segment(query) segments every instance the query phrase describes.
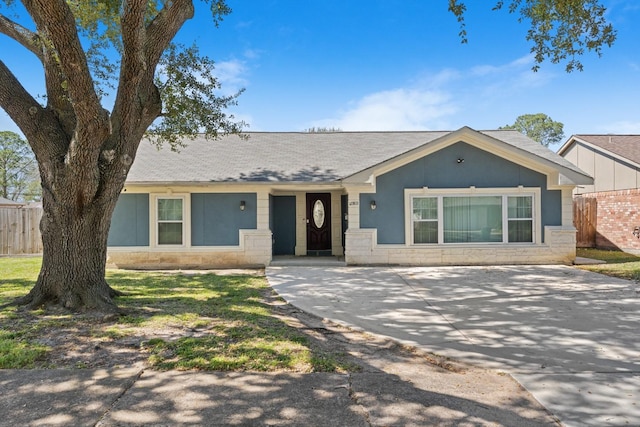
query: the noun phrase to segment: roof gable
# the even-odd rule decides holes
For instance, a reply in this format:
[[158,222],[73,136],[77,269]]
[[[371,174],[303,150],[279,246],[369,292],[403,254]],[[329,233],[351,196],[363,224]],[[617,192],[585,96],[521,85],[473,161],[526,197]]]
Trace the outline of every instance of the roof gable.
[[374,175],[382,174],[447,147],[458,142],[464,142],[534,170],[548,175],[559,174],[554,185],[566,184],[566,178],[572,184],[592,184],[592,178],[573,164],[542,145],[515,130],[476,131],[468,127],[463,127],[457,131],[447,133],[439,138],[368,169],[361,171],[345,180],[355,182],[360,181]]
[[623,135],[601,134],[579,134],[573,136],[558,150],[558,154],[562,156],[568,151],[570,147],[577,143],[580,143],[589,147],[593,150],[602,152],[616,158],[632,162],[640,167],[640,135]]

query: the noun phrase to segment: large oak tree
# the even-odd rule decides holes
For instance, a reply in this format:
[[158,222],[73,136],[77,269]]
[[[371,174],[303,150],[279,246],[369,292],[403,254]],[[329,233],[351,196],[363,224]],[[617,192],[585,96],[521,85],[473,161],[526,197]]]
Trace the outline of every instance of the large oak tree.
[[[113,299],[116,293],[105,280],[107,238],[112,214],[141,140],[150,127],[157,141],[177,142],[177,136],[203,131],[214,138],[219,133],[240,132],[241,125],[225,115],[222,109],[235,102],[235,96],[223,97],[215,96],[219,85],[213,76],[213,62],[199,56],[196,49],[173,46],[172,41],[183,24],[194,15],[194,4],[189,0],[22,0],[22,4],[31,21],[31,28],[9,18],[8,14],[0,15],[0,32],[13,39],[37,58],[43,66],[47,102],[42,106],[4,62],[0,60],[0,104],[25,135],[37,160],[41,180],[44,215],[40,225],[43,239],[43,262],[37,282],[28,295],[18,302],[35,308],[51,301],[71,309],[90,309],[105,312],[118,311]],[[223,1],[212,0],[211,7],[214,23],[230,11]],[[104,108],[100,95],[111,87],[115,88],[115,101],[111,112]],[[5,1],[5,9],[15,6],[13,1]]]
[[[179,139],[202,130],[213,138],[220,133],[239,132],[242,125],[224,114],[225,108],[236,101],[236,96],[218,97],[212,62],[199,56],[195,48],[182,48],[171,44],[177,32],[195,12],[192,0],[21,0],[30,22],[11,20],[8,13],[0,14],[0,33],[13,39],[38,59],[42,66],[46,90],[46,104],[39,103],[35,94],[29,93],[14,73],[0,59],[0,106],[20,128],[35,154],[42,184],[44,215],[41,225],[44,247],[43,264],[35,286],[20,302],[34,308],[50,301],[72,309],[117,311],[113,298],[117,294],[105,280],[107,237],[112,214],[141,140],[148,131],[159,142],[181,143]],[[568,59],[568,69],[582,67],[577,58],[585,49],[600,52],[601,47],[613,43],[616,35],[604,18],[604,9],[597,0],[512,0],[497,2],[496,8],[506,7],[532,26],[527,39],[532,42],[537,64],[547,59],[556,63]],[[230,11],[224,0],[203,0],[211,6],[214,24]],[[461,22],[464,41],[464,0],[449,0],[449,8]],[[104,108],[100,96],[111,90],[116,99],[110,112]],[[4,0],[5,9],[19,3],[14,0]]]

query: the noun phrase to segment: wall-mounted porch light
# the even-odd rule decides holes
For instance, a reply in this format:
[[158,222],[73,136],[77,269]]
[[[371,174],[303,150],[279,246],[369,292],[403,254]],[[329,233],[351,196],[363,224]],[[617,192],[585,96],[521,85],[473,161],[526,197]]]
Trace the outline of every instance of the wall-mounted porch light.
[[375,210],[377,207],[376,201],[374,200],[373,199],[370,203],[370,208],[371,210]]
[[245,210],[246,206],[246,202],[243,200],[241,200],[240,203],[240,210],[243,211]]

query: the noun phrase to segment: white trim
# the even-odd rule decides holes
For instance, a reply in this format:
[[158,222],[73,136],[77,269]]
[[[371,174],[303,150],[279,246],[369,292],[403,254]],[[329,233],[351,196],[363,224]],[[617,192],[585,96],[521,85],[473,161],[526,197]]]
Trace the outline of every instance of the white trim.
[[[449,189],[405,188],[404,192],[405,214],[405,246],[412,247],[427,247],[442,246],[451,247],[455,246],[462,247],[474,247],[484,245],[494,246],[499,245],[533,245],[542,243],[541,226],[541,189],[537,187],[524,187],[520,186],[515,188],[478,188],[474,187]],[[442,223],[443,213],[443,207],[442,198],[449,196],[502,196],[502,205],[503,239],[499,242],[444,243],[444,228]],[[438,243],[413,244],[413,197],[438,197]],[[508,222],[506,200],[510,196],[531,196],[533,207],[532,232],[533,242],[512,243],[508,242]]]

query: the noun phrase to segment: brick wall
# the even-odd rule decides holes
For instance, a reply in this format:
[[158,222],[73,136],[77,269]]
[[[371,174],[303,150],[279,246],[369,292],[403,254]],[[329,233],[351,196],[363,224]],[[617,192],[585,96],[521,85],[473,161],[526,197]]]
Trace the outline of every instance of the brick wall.
[[634,228],[640,226],[640,188],[605,192],[597,192],[585,194],[578,197],[596,198],[596,248],[620,249],[632,253],[640,253],[640,239],[633,234]]

